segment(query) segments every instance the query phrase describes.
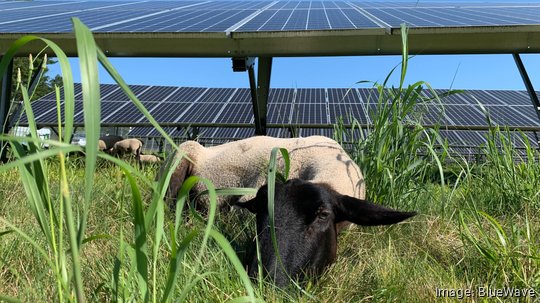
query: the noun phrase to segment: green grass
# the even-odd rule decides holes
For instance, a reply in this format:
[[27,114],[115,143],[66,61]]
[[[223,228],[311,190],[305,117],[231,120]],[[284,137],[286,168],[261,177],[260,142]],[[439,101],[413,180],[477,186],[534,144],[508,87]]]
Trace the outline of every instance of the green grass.
[[[428,302],[433,301],[435,288],[459,288],[479,285],[525,287],[540,287],[540,226],[538,208],[529,207],[518,212],[510,212],[494,216],[505,234],[506,244],[502,245],[496,229],[487,218],[476,212],[491,213],[493,206],[485,205],[472,208],[480,200],[489,200],[489,192],[479,193],[480,175],[467,182],[461,183],[449,200],[447,209],[456,209],[441,214],[438,207],[432,207],[433,196],[450,195],[450,188],[445,188],[443,193],[438,184],[428,184],[418,198],[420,215],[405,223],[393,227],[353,228],[340,235],[337,261],[317,282],[307,285],[306,292],[321,302],[338,301],[346,302],[366,300],[372,297],[375,301]],[[132,237],[132,194],[120,168],[111,165],[98,168],[95,180],[94,199],[89,208],[88,228],[89,234],[107,234],[113,237],[94,240],[85,245],[81,261],[86,293],[90,301],[114,301],[114,288],[112,274],[119,248],[118,239],[122,233],[125,240]],[[0,237],[0,281],[0,293],[27,301],[52,301],[56,294],[54,273],[42,261],[42,257],[15,232]],[[188,296],[189,301],[212,301],[219,302],[244,295],[244,287],[224,253],[212,242],[199,262],[197,253],[202,237],[198,236],[184,258],[175,291],[179,294],[198,262],[204,268],[195,276],[201,279]],[[0,174],[3,181],[0,188],[0,211],[3,220],[9,221],[21,228],[33,239],[40,239],[40,245],[47,245],[28,208],[26,199],[16,171],[12,170]],[[215,227],[226,236],[241,255],[246,243],[254,235],[254,216],[236,213],[218,214]],[[268,301],[314,301],[295,288],[286,293],[266,284],[260,291],[255,281],[256,294]],[[168,264],[168,252],[164,250],[158,254],[158,279],[163,283]],[[70,187],[76,189],[83,186],[83,168],[71,167],[69,173],[72,177]],[[202,223],[188,215],[183,225],[198,228],[205,228]],[[165,230],[174,225],[174,214],[166,209]],[[150,188],[144,186],[141,190],[144,201],[148,201],[151,195]],[[131,280],[124,290],[136,289],[136,281]],[[143,173],[150,178],[155,170],[147,169]],[[179,233],[179,238],[187,234],[187,229]],[[4,225],[0,225],[1,232],[8,228]],[[470,230],[470,234],[464,230],[464,225]],[[123,271],[129,271],[127,263]],[[51,162],[51,167],[59,165]]]
[[[420,82],[404,86],[408,60],[405,34],[400,87],[387,88],[386,83],[374,85],[379,91],[377,112],[373,117],[375,125],[368,136],[352,145],[351,154],[365,173],[368,196],[373,201],[405,210],[417,210],[419,215],[401,224],[387,227],[352,227],[339,235],[338,260],[318,279],[281,291],[265,280],[249,281],[239,262],[254,234],[255,222],[253,215],[238,211],[223,213],[215,212],[216,193],[209,182],[194,177],[186,180],[180,192],[180,201],[171,209],[162,203],[164,188],[171,171],[167,169],[156,182],[157,167],[149,166],[142,168],[98,152],[95,146],[99,132],[99,93],[96,69],[99,61],[160,132],[164,133],[94,43],[91,35],[81,23],[73,20],[83,75],[83,93],[88,150],[86,158],[66,157],[67,153],[81,149],[59,141],[50,141],[51,149],[43,150],[33,124],[31,138],[2,137],[10,142],[15,159],[0,168],[0,299],[11,302],[134,301],[244,302],[259,299],[274,302],[433,302],[436,289],[475,288],[479,286],[533,288],[539,297],[540,277],[540,168],[538,152],[528,145],[526,157],[516,162],[518,155],[511,147],[507,132],[494,127],[483,150],[487,162],[473,165],[460,158],[449,159],[446,152],[438,153],[435,148],[441,142],[437,129],[426,129],[417,122],[423,112],[418,110],[425,102],[437,102],[437,98],[423,99],[420,90],[430,89],[428,83]],[[68,138],[72,132],[73,86],[69,64],[62,51],[50,41],[40,39],[57,53],[64,75],[66,117],[60,138]],[[196,182],[206,182],[211,206],[204,218],[197,214],[182,211],[189,189]],[[26,43],[40,38],[23,36],[0,61],[0,75],[13,54]],[[30,99],[21,80],[20,86],[27,114],[31,116]],[[337,124],[336,139],[350,137],[350,133]],[[287,177],[287,170],[281,173],[270,167],[270,179]],[[22,148],[20,141],[29,141],[29,151]],[[534,298],[524,298],[524,302],[533,302]],[[443,297],[442,301],[459,301]]]

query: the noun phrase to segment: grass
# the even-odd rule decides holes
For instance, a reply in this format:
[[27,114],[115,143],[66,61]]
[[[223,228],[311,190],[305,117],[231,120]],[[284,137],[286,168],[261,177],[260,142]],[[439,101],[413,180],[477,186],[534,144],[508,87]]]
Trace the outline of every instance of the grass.
[[[385,83],[375,85],[379,92],[375,125],[369,136],[353,144],[350,152],[365,173],[369,198],[379,203],[407,210],[415,209],[421,214],[404,223],[388,227],[351,228],[339,236],[338,259],[318,280],[281,290],[263,280],[249,281],[239,262],[255,230],[254,216],[242,212],[216,213],[215,208],[215,192],[209,182],[195,178],[188,179],[180,191],[181,200],[174,208],[163,207],[162,198],[170,169],[155,182],[156,167],[139,168],[96,151],[95,145],[99,132],[99,93],[96,69],[99,61],[158,130],[162,131],[94,43],[91,35],[81,23],[74,19],[82,73],[87,145],[87,156],[83,159],[64,156],[69,152],[81,149],[64,143],[72,132],[72,121],[69,117],[73,104],[72,80],[68,60],[52,41],[43,41],[56,52],[64,73],[66,113],[59,142],[50,141],[51,149],[43,151],[33,125],[31,138],[2,137],[10,142],[16,159],[0,167],[0,293],[0,299],[10,302],[45,301],[138,301],[243,302],[261,300],[276,302],[433,302],[437,289],[494,288],[532,288],[540,296],[540,197],[538,152],[528,145],[527,156],[516,162],[518,155],[510,146],[507,132],[494,127],[483,150],[486,160],[484,164],[471,164],[459,157],[446,162],[447,154],[437,152],[435,147],[439,139],[437,129],[425,129],[419,123],[418,106],[425,102],[437,102],[437,98],[423,99],[420,91],[430,87],[422,82],[404,86],[408,60],[405,35],[400,87],[387,88]],[[206,182],[212,206],[206,217],[183,211],[188,190],[196,182]],[[0,63],[0,75],[11,55],[21,46],[37,37],[25,37],[14,44]],[[27,115],[31,116],[30,97],[24,94],[26,85],[20,83]],[[339,125],[335,128],[339,138],[350,137]],[[271,169],[271,178],[286,178],[287,170],[282,175]],[[29,150],[22,149],[21,140],[30,141]],[[526,297],[519,301],[532,302],[539,297]],[[453,303],[457,298],[439,298]],[[470,301],[483,300],[474,296]]]

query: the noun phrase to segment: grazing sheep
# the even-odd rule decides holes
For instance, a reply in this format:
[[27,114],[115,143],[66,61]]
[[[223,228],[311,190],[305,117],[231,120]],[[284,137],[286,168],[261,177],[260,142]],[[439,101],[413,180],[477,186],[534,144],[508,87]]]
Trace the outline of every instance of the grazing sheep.
[[161,160],[158,156],[154,155],[152,155],[140,154],[137,158],[138,161],[142,163],[157,163],[161,162]]
[[122,155],[131,154],[136,156],[140,155],[143,143],[139,140],[134,138],[129,138],[131,139],[125,139],[121,141],[116,142],[113,147],[111,152],[112,154],[122,156]]
[[[298,178],[315,182],[323,182],[327,183],[338,192],[362,199],[365,195],[365,186],[363,177],[358,167],[337,142],[329,138],[321,136],[314,136],[303,138],[295,138],[285,139],[261,136],[246,139],[206,148],[194,141],[188,141],[178,146],[194,162],[192,163],[184,158],[174,172],[167,193],[167,198],[175,201],[179,189],[186,177],[195,175],[207,178],[212,181],[216,188],[235,187],[247,187],[258,188],[266,183],[266,174],[271,150],[275,147],[282,147],[288,150],[290,157],[290,178]],[[235,203],[235,197],[220,197],[220,205]],[[205,190],[204,185],[198,184],[195,189],[196,193]],[[253,196],[244,196],[239,198],[240,202],[249,200]]]
[[[246,196],[220,198],[219,202],[221,206],[234,204],[247,209],[256,214],[259,251],[264,274],[271,277],[279,287],[288,285],[290,278],[303,279],[306,274],[319,274],[335,260],[337,248],[337,235],[340,230],[351,223],[362,225],[384,225],[397,223],[415,215],[415,212],[400,212],[365,201],[365,183],[360,169],[337,142],[326,137],[318,136],[303,138],[281,139],[262,136],[258,136],[213,147],[206,148],[193,141],[184,142],[179,147],[193,162],[183,159],[173,173],[167,193],[167,198],[176,200],[178,191],[185,179],[192,174],[210,179],[217,188],[232,187],[261,187],[254,198]],[[266,174],[270,153],[273,147],[283,147],[289,151],[290,161],[290,180],[285,183],[276,183],[274,207],[277,244],[282,263],[278,263],[270,235],[267,197]],[[254,242],[244,262],[251,277],[256,277],[258,273],[257,249]],[[205,189],[203,185],[199,184],[194,189],[194,195]]]
[[106,143],[102,140],[100,139],[98,142],[98,149],[99,151],[103,151],[106,150]]
[[[105,146],[103,149],[103,151],[110,153],[111,153],[113,147],[115,143],[119,142],[120,141],[124,139],[120,136],[114,135],[107,135],[99,138],[100,142],[101,140]],[[101,143],[102,145],[101,141],[99,146],[100,150],[102,150],[101,147]]]

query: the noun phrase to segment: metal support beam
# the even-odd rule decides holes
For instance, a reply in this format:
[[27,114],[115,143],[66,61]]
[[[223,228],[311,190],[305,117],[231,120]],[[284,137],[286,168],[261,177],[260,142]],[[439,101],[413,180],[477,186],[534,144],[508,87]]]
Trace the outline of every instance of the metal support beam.
[[[13,61],[11,61],[8,66],[3,76],[1,81],[0,92],[0,125],[2,134],[6,134],[9,130],[7,121],[8,115],[10,109],[11,91],[12,82],[13,66]],[[0,159],[4,164],[7,160],[6,142],[0,141]]]
[[540,102],[528,75],[528,74],[520,57],[519,53],[513,53],[513,55],[514,59],[519,71],[525,85],[530,98],[532,102],[535,109],[535,111],[539,119],[540,119]]
[[254,68],[253,66],[249,66],[248,69],[248,75],[249,79],[251,96],[253,109],[255,128],[255,133],[258,135],[262,134],[266,134],[261,124],[261,120],[259,114],[259,109],[258,111],[259,106],[257,88],[257,83]]
[[256,123],[258,119],[259,128],[256,128],[256,135],[266,135],[267,117],[267,108],[269,92],[271,76],[272,62],[273,57],[259,57],[258,60],[257,99],[256,106],[253,110],[257,112],[256,119]]
[[267,111],[267,107],[270,83],[272,62],[273,57],[258,57],[258,65],[257,77],[255,74],[255,61],[253,57],[241,57],[239,58],[232,58],[233,66],[233,71],[236,72],[248,71],[251,94],[255,124],[255,135],[266,135]]

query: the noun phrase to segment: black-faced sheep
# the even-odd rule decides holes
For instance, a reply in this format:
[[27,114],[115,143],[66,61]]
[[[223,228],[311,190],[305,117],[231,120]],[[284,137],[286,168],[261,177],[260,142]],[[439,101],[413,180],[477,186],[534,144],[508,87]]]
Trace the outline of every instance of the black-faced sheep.
[[124,139],[120,136],[114,135],[107,135],[99,138],[98,149],[102,151],[104,151],[110,153],[115,143],[116,143]]
[[[314,183],[298,179],[292,179],[284,183],[275,183],[274,216],[276,240],[283,266],[281,266],[276,256],[271,237],[268,209],[268,189],[266,185],[261,188],[254,199],[238,205],[256,214],[259,252],[264,274],[271,277],[279,287],[285,287],[291,279],[302,280],[306,274],[317,276],[322,273],[327,266],[335,261],[337,249],[337,235],[339,231],[339,224],[343,222],[351,222],[359,225],[370,226],[395,224],[415,215],[415,212],[400,212],[371,203],[364,200],[340,194],[324,183]],[[254,278],[258,276],[258,260],[254,241],[244,261],[250,276]]]
[[116,142],[113,147],[111,153],[115,155],[119,155],[120,156],[130,154],[136,156],[140,155],[143,144],[140,140],[133,138],[128,138],[130,139],[126,139]]
[[[272,278],[278,286],[286,286],[291,279],[302,279],[307,274],[319,274],[335,260],[337,248],[337,235],[342,227],[352,223],[363,225],[383,225],[397,223],[417,214],[413,212],[400,212],[365,201],[365,182],[360,170],[338,143],[326,137],[316,136],[306,138],[280,139],[261,136],[206,148],[196,142],[190,141],[181,144],[180,148],[193,162],[183,160],[173,173],[167,194],[170,199],[176,200],[177,193],[186,177],[193,175],[201,176],[211,180],[217,188],[232,187],[260,187],[256,197],[223,198],[218,202],[222,204],[245,201],[236,205],[247,209],[256,214],[259,250],[264,273]],[[276,183],[274,207],[275,215],[275,229],[278,247],[283,266],[278,262],[270,235],[267,197],[266,174],[270,153],[273,147],[284,147],[290,152],[290,175],[292,179],[285,183]],[[256,254],[250,253],[245,260],[245,264],[251,277],[257,277],[258,269]],[[205,189],[201,184],[193,190],[197,193]],[[254,241],[250,252],[256,252]]]

